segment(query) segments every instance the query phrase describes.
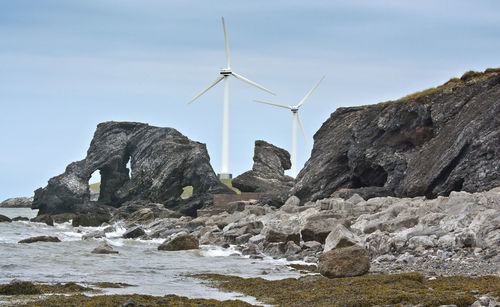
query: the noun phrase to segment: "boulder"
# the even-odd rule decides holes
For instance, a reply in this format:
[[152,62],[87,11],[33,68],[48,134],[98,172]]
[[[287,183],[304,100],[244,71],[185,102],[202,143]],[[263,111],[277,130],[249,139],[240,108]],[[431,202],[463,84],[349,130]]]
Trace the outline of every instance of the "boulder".
[[7,199],[0,203],[0,208],[31,208],[32,203],[33,201],[33,197],[19,197],[17,198],[11,198]]
[[293,241],[296,245],[300,244],[300,233],[297,233],[291,230],[279,229],[268,228],[265,232],[265,241],[272,243],[278,243],[276,242],[286,243],[289,241]]
[[137,238],[141,236],[146,235],[146,233],[142,227],[140,226],[136,226],[127,230],[122,236],[124,238]]
[[112,247],[105,242],[104,242],[94,249],[91,253],[96,254],[117,254],[120,252],[113,250],[113,248]]
[[345,247],[352,246],[359,243],[360,239],[353,233],[341,224],[337,224],[333,230],[328,235],[325,240],[324,252],[327,252],[333,249]]
[[328,236],[339,222],[336,218],[326,218],[324,219],[314,219],[308,220],[304,226],[301,230],[302,241],[316,241],[324,244],[326,239]]
[[[29,218],[22,216],[18,216],[16,217],[15,217],[11,220],[14,221],[29,221]],[[1,216],[0,219],[1,221]]]
[[285,175],[284,171],[291,168],[290,154],[285,150],[258,139],[255,143],[254,155],[253,159],[254,163],[251,171],[245,172],[232,180],[232,185],[243,192],[266,192],[279,193],[288,192],[292,187],[294,182],[293,178]]
[[500,185],[500,89],[500,71],[489,70],[470,79],[451,80],[431,91],[408,96],[397,101],[357,107],[338,108],[314,135],[314,145],[311,156],[297,177],[295,186],[290,193],[299,197],[303,202],[326,198],[339,189],[381,188],[382,196],[412,197],[424,195],[431,198],[457,191],[475,192],[486,191]]
[[31,237],[20,241],[17,243],[27,243],[44,242],[61,242],[59,239],[59,238],[52,236],[39,236],[35,237]]
[[106,236],[104,231],[102,230],[98,230],[82,235],[82,240],[94,239],[101,238],[105,238]]
[[101,225],[110,221],[112,208],[108,206],[95,204],[80,204],[74,206],[76,212],[72,222],[73,227],[83,226],[86,227],[96,227]]
[[185,232],[174,235],[165,241],[159,246],[158,245],[158,250],[171,251],[185,250],[194,249],[199,249],[199,243],[196,237]]
[[0,213],[0,222],[13,222],[11,221],[13,220],[8,217],[4,215],[1,215]]
[[318,268],[321,275],[329,278],[350,277],[359,276],[367,273],[370,268],[370,261],[367,250],[355,245],[349,247],[334,249],[322,254],[319,258]]
[[[185,213],[196,214],[196,207],[209,206],[214,202],[206,195],[215,193],[234,194],[234,192],[218,180],[210,164],[210,160],[205,145],[191,140],[184,136],[175,129],[155,127],[143,123],[125,122],[106,122],[98,125],[85,159],[69,164],[64,173],[50,179],[46,187],[36,190],[32,206],[33,209],[40,209],[39,214],[54,214],[66,212],[75,212],[78,204],[94,204],[90,200],[89,179],[96,170],[100,170],[101,178],[100,191],[98,203],[118,207],[128,200],[144,200],[163,204],[168,208],[180,210],[185,206],[190,208]],[[193,196],[183,201],[180,196],[184,186],[193,186]],[[130,160],[131,170],[126,167]]]
[[41,215],[36,216],[38,217],[33,218],[29,221],[34,222],[44,223],[50,226],[54,226],[54,222],[51,216],[49,215],[43,214]]

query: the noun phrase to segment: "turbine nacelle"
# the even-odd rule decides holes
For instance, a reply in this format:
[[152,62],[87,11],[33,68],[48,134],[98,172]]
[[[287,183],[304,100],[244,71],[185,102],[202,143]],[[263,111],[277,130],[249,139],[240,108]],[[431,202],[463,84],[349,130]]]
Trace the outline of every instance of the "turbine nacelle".
[[228,75],[232,75],[232,73],[231,69],[228,68],[224,68],[220,70],[220,75],[224,75],[224,76]]
[[291,110],[292,114],[292,153],[291,157],[292,163],[292,176],[295,177],[296,175],[296,143],[297,145],[296,136],[296,124],[298,123],[304,138],[304,140],[308,148],[310,148],[305,133],[299,114],[299,109],[305,102],[319,85],[325,77],[324,75],[317,83],[306,95],[298,104],[294,106],[281,104],[273,102],[262,100],[253,100],[256,102],[275,106]]
[[222,134],[221,168],[221,172],[220,174],[221,178],[230,178],[229,169],[229,77],[232,76],[239,80],[265,91],[275,95],[275,93],[248,79],[236,73],[231,71],[231,62],[230,53],[227,35],[224,18],[222,18],[226,53],[226,67],[221,69],[218,77],[206,88],[189,101],[188,104],[190,104],[222,80],[224,80],[224,100],[223,111]]

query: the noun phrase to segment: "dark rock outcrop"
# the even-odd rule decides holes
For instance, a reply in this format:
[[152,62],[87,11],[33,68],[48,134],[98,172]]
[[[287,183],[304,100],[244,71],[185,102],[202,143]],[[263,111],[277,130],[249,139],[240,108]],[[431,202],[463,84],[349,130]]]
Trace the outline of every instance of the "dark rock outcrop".
[[50,226],[54,226],[54,222],[51,216],[44,214],[40,215],[36,216],[38,217],[33,218],[29,221],[34,222],[44,223]]
[[8,217],[4,215],[1,215],[0,213],[0,222],[13,222],[11,221],[13,220]]
[[140,226],[136,226],[132,228],[127,230],[122,236],[124,238],[137,238],[146,234],[146,233],[142,227]]
[[292,177],[284,175],[284,171],[291,168],[290,154],[285,150],[261,140],[257,140],[255,143],[254,155],[253,159],[254,163],[251,171],[248,171],[233,179],[232,185],[243,192],[268,192],[281,193],[289,191],[293,187],[294,181]]
[[29,197],[18,197],[16,198],[11,198],[7,199],[0,203],[0,208],[28,208],[32,207],[33,197],[27,198]]
[[500,69],[490,69],[483,73],[467,73],[460,79],[453,79],[439,87],[411,95],[396,101],[374,105],[337,109],[314,136],[314,147],[310,158],[296,180],[296,184],[291,192],[304,202],[328,197],[337,190],[345,188],[353,190],[346,197],[357,193],[365,198],[391,195],[402,197],[426,196],[430,198],[461,190],[472,192],[488,190],[500,184]]
[[[125,122],[106,122],[98,125],[85,159],[69,164],[63,174],[50,179],[46,187],[36,190],[32,208],[40,210],[38,214],[54,214],[66,212],[76,212],[81,204],[90,204],[89,179],[95,170],[100,170],[101,178],[100,191],[98,203],[118,207],[124,202],[132,200],[144,200],[163,204],[168,208],[174,208],[186,214],[192,214],[196,211],[195,207],[210,206],[211,197],[206,196],[213,193],[230,194],[235,193],[219,181],[210,165],[208,153],[204,144],[192,141],[174,129],[155,127],[143,123]],[[193,196],[186,200],[180,198],[184,186],[193,186]],[[131,170],[126,167],[130,160]]]
[[27,243],[44,242],[61,242],[59,238],[58,237],[50,236],[39,236],[35,237],[31,237],[20,241],[17,243]]

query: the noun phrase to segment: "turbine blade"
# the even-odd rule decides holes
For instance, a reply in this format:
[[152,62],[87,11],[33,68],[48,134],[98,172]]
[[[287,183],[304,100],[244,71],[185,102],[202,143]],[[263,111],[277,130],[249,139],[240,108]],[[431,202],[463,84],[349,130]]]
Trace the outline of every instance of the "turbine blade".
[[238,79],[251,85],[261,89],[267,92],[273,94],[271,95],[276,95],[275,93],[254,82],[240,75],[235,73],[236,72],[232,72],[232,75]]
[[230,53],[228,41],[226,29],[225,24],[224,17],[222,17],[222,22],[224,34],[225,40],[226,57],[227,61],[227,68],[230,68],[231,61],[230,57]]
[[325,77],[324,75],[318,82],[306,95],[299,103],[297,106],[298,107],[299,107],[310,97],[313,92],[319,85],[323,80]]
[[214,86],[224,78],[225,77],[221,75],[205,89],[188,102],[188,104],[190,104],[195,100],[206,92],[211,88]]
[[253,101],[261,103],[266,104],[272,105],[285,108],[289,109],[293,109],[291,108],[293,107],[285,105],[272,102],[262,100],[258,100],[256,99]]
[[308,143],[307,138],[305,134],[305,131],[303,127],[302,123],[300,119],[299,113],[297,111],[296,115],[297,113],[297,119],[303,135],[304,137],[305,142],[308,149],[310,149],[310,147]]

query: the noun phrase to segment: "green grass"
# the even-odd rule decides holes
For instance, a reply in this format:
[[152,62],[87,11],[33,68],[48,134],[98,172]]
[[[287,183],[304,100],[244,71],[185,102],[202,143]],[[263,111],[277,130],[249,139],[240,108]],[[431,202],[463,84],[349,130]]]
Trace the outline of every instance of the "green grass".
[[232,186],[232,179],[220,179],[221,182],[230,188],[238,194],[241,194],[241,191],[236,188]]
[[96,194],[100,192],[100,182],[96,183],[93,183],[89,185],[90,193],[92,194]]
[[476,82],[481,81],[487,78],[493,74],[497,74],[500,73],[500,68],[488,68],[483,72],[469,71],[465,73],[459,78],[452,78],[448,81],[442,85],[432,88],[427,89],[410,94],[398,99],[379,103],[379,104],[383,104],[402,101],[419,98],[438,92],[442,92],[446,94],[452,93],[455,89],[461,87],[465,86],[465,82]]

